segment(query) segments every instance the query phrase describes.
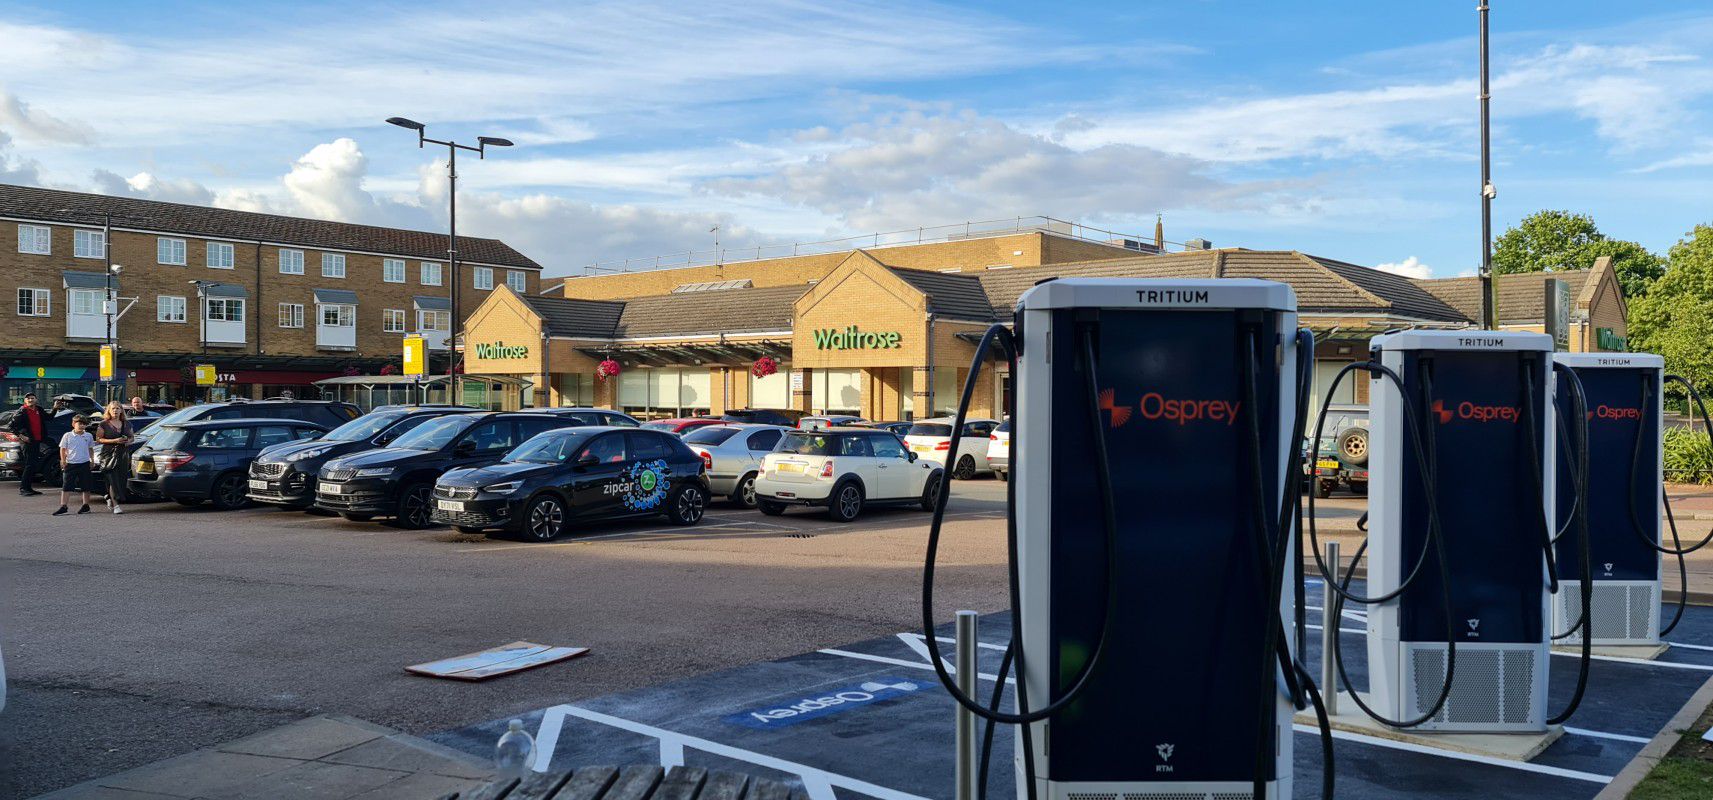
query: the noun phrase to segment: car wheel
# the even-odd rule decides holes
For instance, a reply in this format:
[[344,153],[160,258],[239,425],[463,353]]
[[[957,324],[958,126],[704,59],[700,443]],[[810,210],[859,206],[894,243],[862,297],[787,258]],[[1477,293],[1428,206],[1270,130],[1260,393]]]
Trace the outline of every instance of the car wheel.
[[757,500],[754,483],[756,477],[755,473],[748,473],[741,479],[729,499],[735,504],[749,508],[757,508]]
[[203,501],[199,499],[191,498],[173,498],[174,502],[185,507],[195,507],[201,505]]
[[975,463],[972,455],[964,455],[957,462],[952,474],[952,477],[957,480],[968,480],[973,478],[976,473]]
[[930,475],[925,484],[920,502],[920,506],[923,511],[933,511],[936,504],[942,478],[942,474],[937,472]]
[[237,473],[228,473],[217,478],[210,492],[210,499],[216,508],[223,510],[235,510],[243,507],[250,502],[247,496],[247,486],[245,477]]
[[785,504],[765,499],[757,498],[757,507],[764,515],[773,516],[777,516],[781,515],[785,512],[786,508]]
[[863,494],[861,488],[852,481],[835,488],[828,507],[828,514],[836,522],[851,522],[861,513],[863,502]]
[[1319,499],[1326,499],[1330,497],[1335,486],[1335,482],[1331,481],[1322,480],[1317,482],[1316,487],[1316,497]]
[[1360,496],[1366,496],[1368,492],[1368,481],[1353,481],[1348,484],[1353,493]]
[[357,522],[366,522],[373,519],[373,515],[362,513],[340,512],[340,516],[347,520]]
[[558,497],[548,494],[532,499],[526,512],[523,532],[526,538],[533,541],[544,542],[557,538],[564,532],[566,517],[564,504]]
[[1340,459],[1350,465],[1359,466],[1367,464],[1369,453],[1369,432],[1364,428],[1348,428],[1340,434],[1337,440],[1337,449]]
[[432,515],[433,503],[431,486],[426,483],[415,483],[405,488],[400,495],[393,523],[398,527],[415,530],[426,528],[432,524]]
[[699,486],[687,483],[667,498],[667,516],[669,521],[676,525],[686,526],[695,524],[702,519],[706,504],[705,494]]

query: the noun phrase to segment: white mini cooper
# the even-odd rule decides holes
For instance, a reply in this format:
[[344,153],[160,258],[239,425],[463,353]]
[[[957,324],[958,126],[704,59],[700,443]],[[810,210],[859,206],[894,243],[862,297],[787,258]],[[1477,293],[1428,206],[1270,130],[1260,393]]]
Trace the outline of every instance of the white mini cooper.
[[788,431],[776,449],[765,456],[754,484],[758,508],[766,515],[780,515],[788,505],[826,506],[830,518],[844,523],[855,519],[867,504],[914,504],[931,511],[944,470],[940,462],[916,457],[895,434],[882,430],[855,428],[832,428],[813,431]]

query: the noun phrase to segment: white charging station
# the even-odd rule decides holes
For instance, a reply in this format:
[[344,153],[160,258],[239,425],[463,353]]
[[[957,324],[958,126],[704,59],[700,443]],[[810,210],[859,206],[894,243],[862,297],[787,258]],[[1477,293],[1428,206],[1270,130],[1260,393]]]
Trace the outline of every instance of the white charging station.
[[[1292,442],[1298,368],[1296,301],[1288,285],[1260,280],[1058,279],[1032,287],[1017,302],[1016,326],[1020,340],[1012,476],[1016,494],[1022,650],[1030,655],[1022,674],[1033,709],[1060,698],[1100,637],[1106,566],[1102,505],[1098,495],[1083,342],[1094,348],[1101,434],[1107,443],[1119,552],[1116,632],[1077,701],[1031,728],[1037,796],[1051,800],[1251,798],[1258,742],[1269,747],[1272,763],[1265,798],[1291,797],[1293,707],[1281,685],[1263,687],[1265,611],[1282,616],[1286,638],[1296,619],[1288,580],[1272,598],[1255,553],[1256,537],[1285,536],[1285,565],[1296,562],[1295,538],[1264,520],[1280,512],[1286,471],[1298,468],[1298,442]],[[1259,723],[1268,694],[1277,709],[1269,727]],[[1017,797],[1028,796],[1020,746]],[[1253,386],[1258,400],[1250,409],[1246,387]]]

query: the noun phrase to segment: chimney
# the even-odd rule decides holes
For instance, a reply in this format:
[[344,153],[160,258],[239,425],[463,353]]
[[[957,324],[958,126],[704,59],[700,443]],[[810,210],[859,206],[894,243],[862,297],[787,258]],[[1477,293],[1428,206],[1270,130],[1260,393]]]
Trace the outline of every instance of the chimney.
[[1155,246],[1156,252],[1164,252],[1163,221],[1163,215],[1157,213],[1156,225],[1154,234]]

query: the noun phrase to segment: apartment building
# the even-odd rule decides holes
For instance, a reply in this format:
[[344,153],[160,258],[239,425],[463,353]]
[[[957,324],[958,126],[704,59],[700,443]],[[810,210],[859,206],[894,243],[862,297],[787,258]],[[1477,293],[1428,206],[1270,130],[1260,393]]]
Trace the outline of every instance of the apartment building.
[[[0,184],[0,280],[17,301],[0,347],[6,403],[14,403],[25,393],[93,392],[97,375],[97,349],[108,340],[110,315],[126,392],[164,403],[207,394],[192,389],[191,364],[214,364],[221,379],[212,397],[267,397],[287,392],[313,397],[313,381],[349,373],[375,374],[399,365],[403,337],[422,334],[435,350],[430,368],[445,370],[453,313],[447,238],[444,234]],[[539,293],[541,266],[500,241],[459,237],[459,314],[466,317],[499,285],[525,296]]]

